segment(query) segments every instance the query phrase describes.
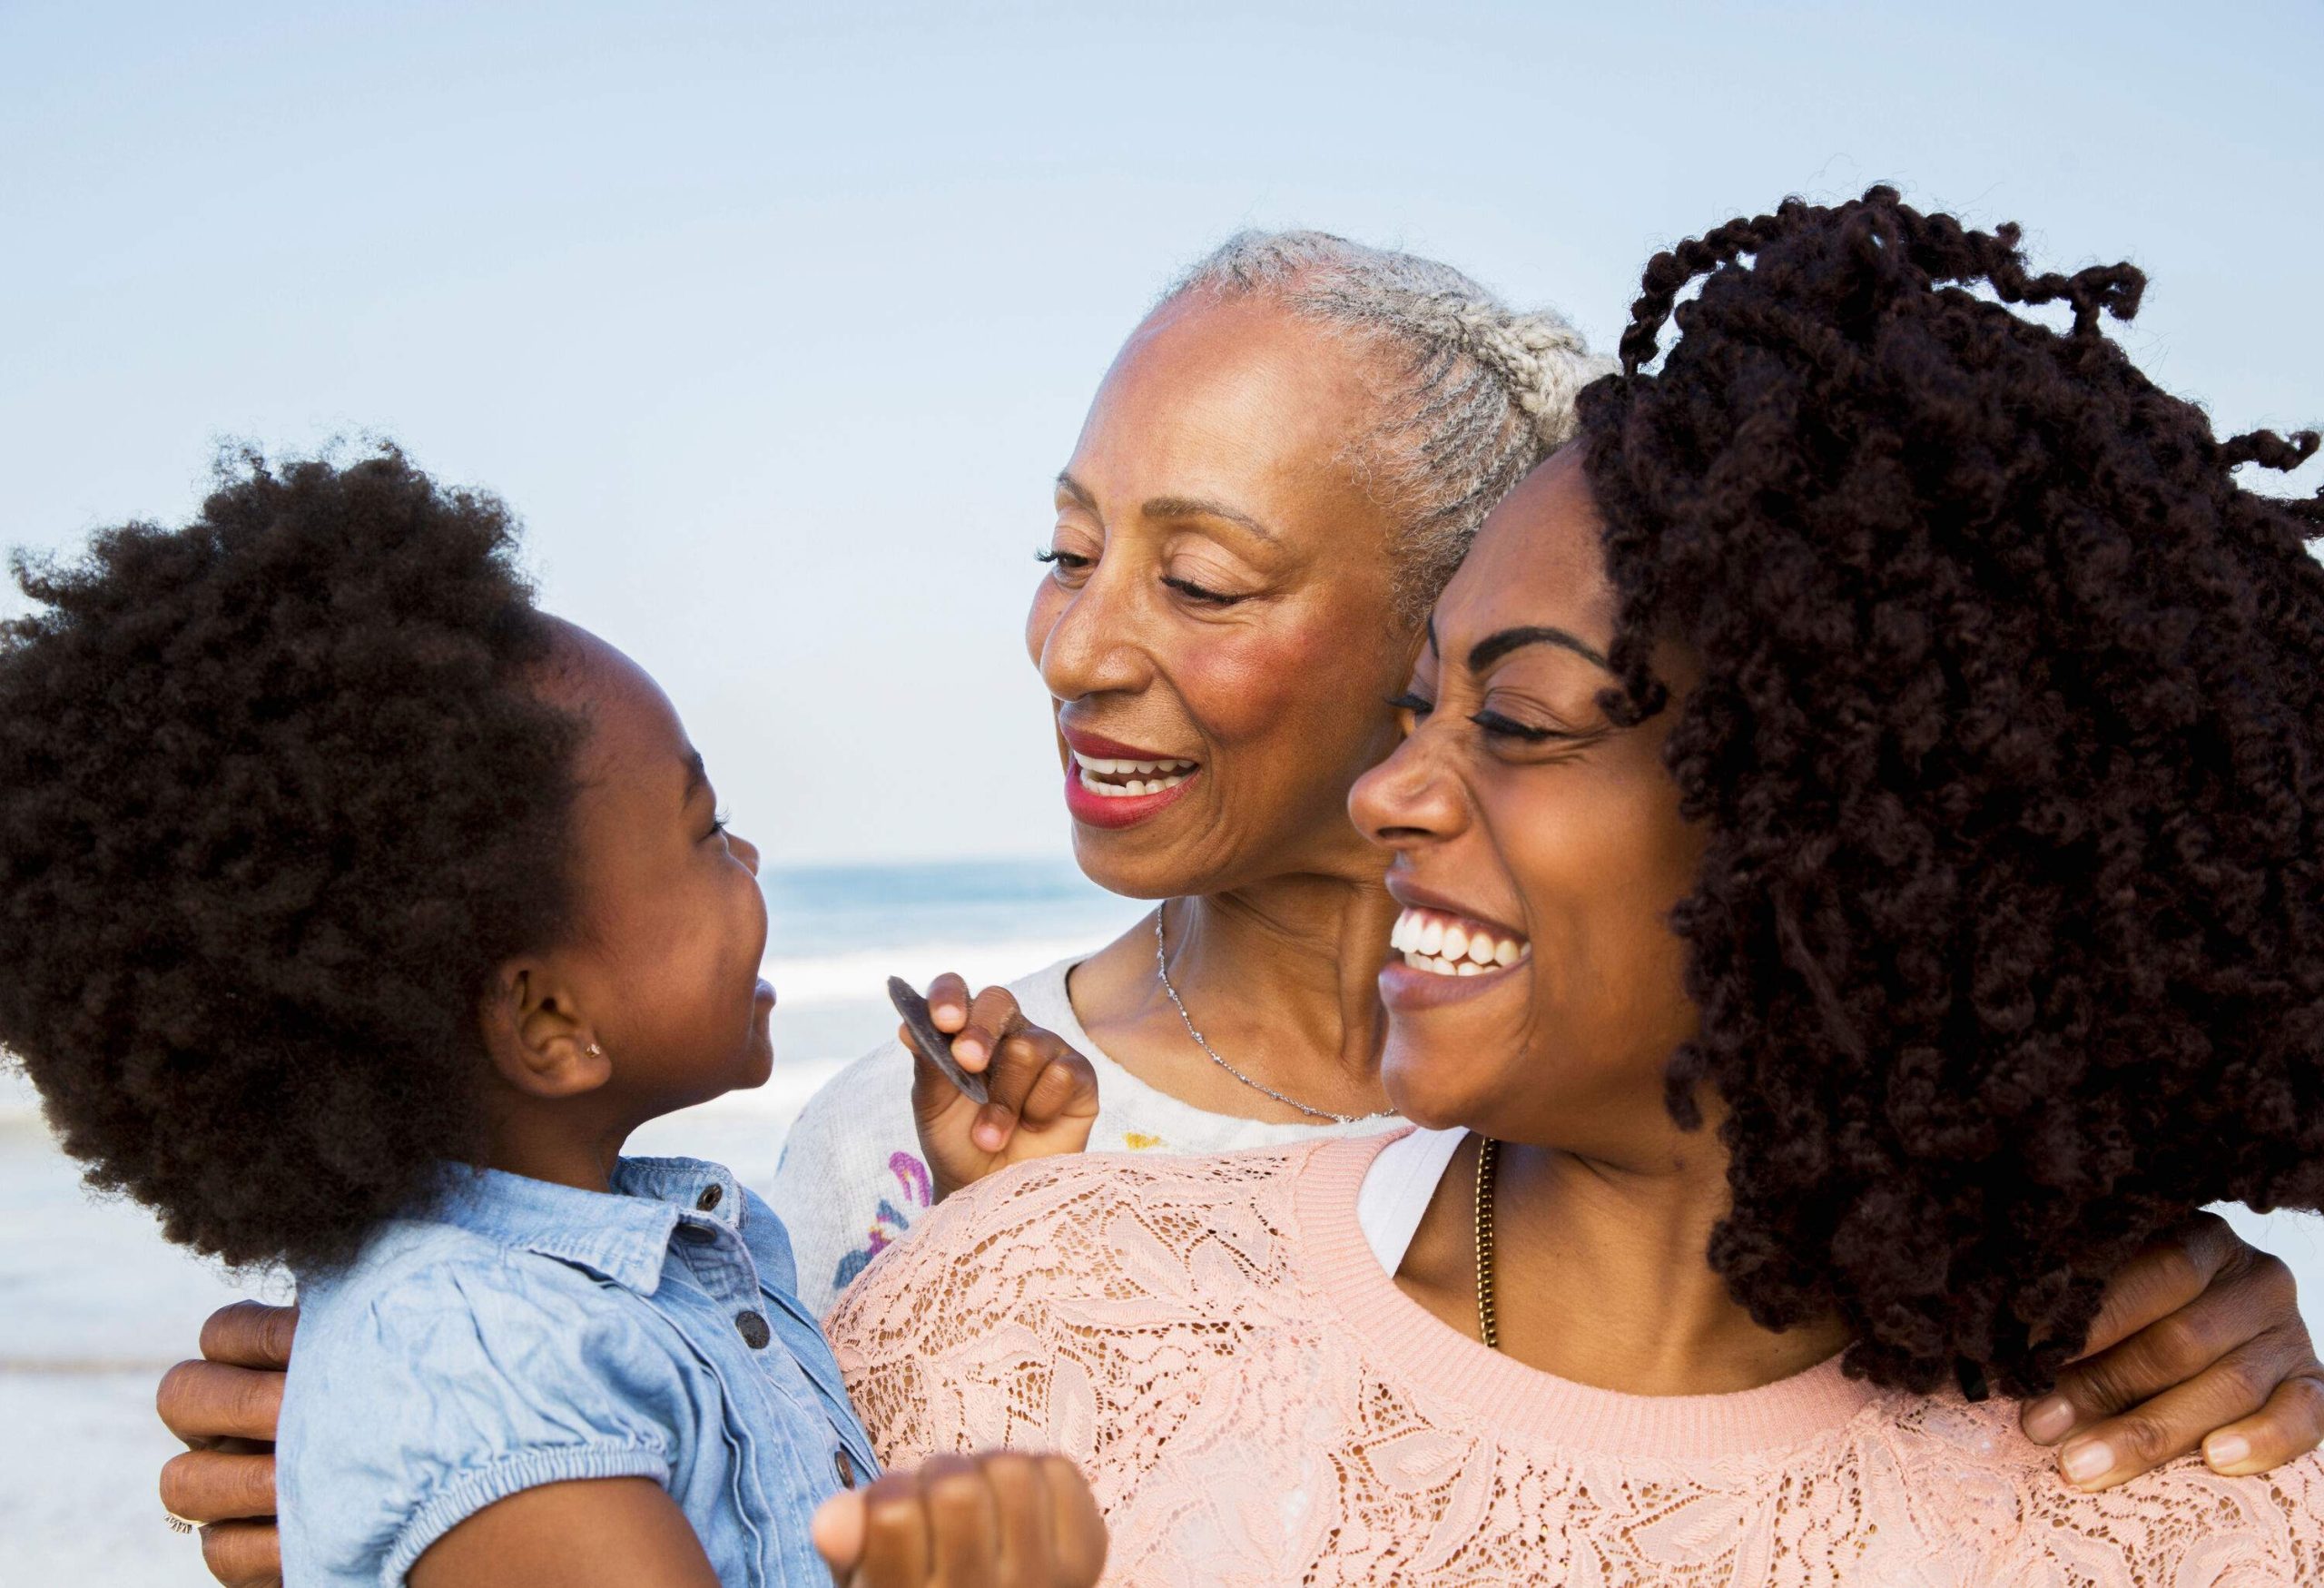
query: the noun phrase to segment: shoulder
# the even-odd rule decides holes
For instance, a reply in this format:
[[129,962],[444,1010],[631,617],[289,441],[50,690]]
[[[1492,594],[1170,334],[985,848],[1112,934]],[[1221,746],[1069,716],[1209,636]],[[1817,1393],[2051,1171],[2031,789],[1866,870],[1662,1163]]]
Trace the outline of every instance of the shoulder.
[[690,1421],[689,1379],[676,1348],[639,1298],[547,1258],[512,1251],[447,1226],[390,1225],[350,1269],[301,1286],[301,1320],[281,1415],[280,1482],[285,1557],[295,1580],[336,1580],[339,1573],[396,1582],[434,1539],[493,1502],[541,1484],[634,1475],[667,1482]]
[[506,1247],[448,1225],[390,1224],[349,1269],[300,1286],[300,1321],[290,1387],[341,1396],[366,1389],[389,1396],[399,1385],[426,1384],[431,1399],[527,1396],[536,1401],[588,1396],[592,1381],[660,1376],[655,1370],[675,1362],[665,1332],[638,1297],[560,1261]]
[[2168,1582],[2178,1585],[2302,1583],[2324,1580],[2324,1458],[2311,1455],[2260,1477],[2222,1477],[2191,1455],[2100,1494],[2073,1490],[2056,1473],[2054,1454],[2023,1438],[2015,1403],[2000,1397],[1975,1406],[1942,1396],[1926,1399],[1900,1397],[1888,1434],[1898,1501],[1957,1541],[1981,1539],[1994,1558],[2031,1575],[2039,1566],[2074,1581]]

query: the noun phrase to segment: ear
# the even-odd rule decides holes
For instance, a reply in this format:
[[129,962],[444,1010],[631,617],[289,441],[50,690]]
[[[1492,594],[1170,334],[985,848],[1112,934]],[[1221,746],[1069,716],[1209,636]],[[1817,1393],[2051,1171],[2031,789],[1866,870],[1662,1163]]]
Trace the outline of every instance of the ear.
[[515,960],[500,968],[487,993],[480,1014],[487,1051],[501,1079],[519,1092],[544,1100],[576,1096],[602,1088],[612,1076],[612,1062],[596,1038],[569,981],[544,959]]

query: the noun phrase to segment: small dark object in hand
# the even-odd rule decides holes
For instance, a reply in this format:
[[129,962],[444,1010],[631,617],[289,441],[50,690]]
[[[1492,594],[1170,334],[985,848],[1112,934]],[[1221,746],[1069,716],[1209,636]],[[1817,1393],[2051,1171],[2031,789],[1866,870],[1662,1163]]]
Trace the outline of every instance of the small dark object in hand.
[[989,1101],[989,1089],[983,1077],[967,1072],[951,1055],[950,1041],[932,1022],[928,1003],[909,982],[899,977],[890,977],[888,986],[891,998],[914,1045],[965,1097],[980,1106]]

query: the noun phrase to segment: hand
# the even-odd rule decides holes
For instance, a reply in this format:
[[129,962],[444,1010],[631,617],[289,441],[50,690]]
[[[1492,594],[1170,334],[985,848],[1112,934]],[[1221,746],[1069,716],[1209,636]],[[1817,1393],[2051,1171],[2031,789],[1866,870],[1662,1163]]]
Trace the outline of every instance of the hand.
[[2054,1391],[2023,1408],[2022,1427],[2037,1443],[2061,1445],[2061,1465],[2069,1482],[2089,1492],[2110,1487],[2201,1447],[2212,1470],[2230,1477],[2263,1473],[2308,1453],[2324,1440],[2324,1374],[2298,1309],[2294,1281],[2284,1263],[2246,1245],[2216,1216],[2203,1213],[2141,1253],[2111,1280],[2082,1357],[2062,1373]]
[[[965,1097],[945,1076],[915,1051],[913,1102],[921,1147],[932,1178],[934,1200],[1014,1163],[1086,1149],[1098,1106],[1096,1076],[1090,1063],[1053,1033],[1030,1025],[1006,988],[989,988],[971,1000],[962,978],[949,972],[937,978],[928,991],[931,1018],[940,1031],[952,1034],[951,1054],[963,1070],[986,1078],[990,1100],[980,1107]],[[911,1050],[909,1033],[899,1035]]]
[[812,1539],[841,1588],[1091,1588],[1104,1570],[1108,1533],[1086,1478],[1062,1456],[996,1452],[973,1456],[938,1456],[910,1471],[887,1473],[863,1491],[840,1494],[825,1504],[812,1520]]
[[155,1400],[162,1421],[190,1447],[162,1468],[159,1486],[162,1504],[172,1513],[201,1524],[204,1562],[212,1575],[231,1588],[279,1588],[281,1579],[279,1534],[275,1523],[275,1438],[297,1318],[296,1308],[278,1308],[246,1300],[217,1311],[204,1324],[199,1346],[204,1360],[182,1362],[163,1376]]

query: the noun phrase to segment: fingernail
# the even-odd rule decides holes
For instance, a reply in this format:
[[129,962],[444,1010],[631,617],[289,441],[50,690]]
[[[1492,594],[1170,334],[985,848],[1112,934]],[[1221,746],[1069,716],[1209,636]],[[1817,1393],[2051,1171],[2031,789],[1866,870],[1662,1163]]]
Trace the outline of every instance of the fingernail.
[[2089,1483],[2107,1474],[2114,1466],[2114,1458],[2109,1446],[2103,1441],[2088,1441],[2069,1446],[2063,1452],[2062,1464],[2067,1478],[2077,1483]]
[[2205,1442],[2205,1455],[2208,1464],[2215,1469],[2224,1469],[2240,1465],[2249,1460],[2251,1453],[2249,1440],[2242,1435],[2232,1434],[2220,1434],[2212,1436]]
[[989,1151],[998,1150],[1005,1144],[1005,1135],[1001,1129],[996,1125],[983,1124],[976,1127],[974,1133],[978,1145]]
[[2043,1397],[2028,1408],[2024,1417],[2023,1427],[2028,1438],[2039,1444],[2049,1444],[2062,1437],[2073,1428],[2075,1419],[2074,1407],[2063,1396],[2052,1395]]
[[981,1061],[986,1055],[983,1044],[972,1039],[960,1039],[953,1043],[953,1057],[964,1064],[972,1061]]

